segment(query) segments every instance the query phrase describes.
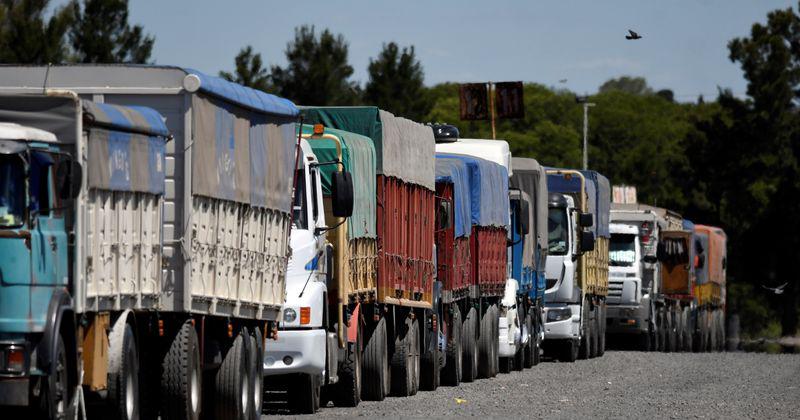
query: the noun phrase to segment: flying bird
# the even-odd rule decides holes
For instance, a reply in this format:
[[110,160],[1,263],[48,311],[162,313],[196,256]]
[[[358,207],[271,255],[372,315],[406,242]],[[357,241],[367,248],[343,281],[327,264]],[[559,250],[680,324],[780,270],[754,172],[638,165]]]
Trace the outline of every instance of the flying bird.
[[562,84],[567,82],[568,79],[564,78],[566,79],[561,79],[560,78],[559,83],[563,83]]
[[774,288],[772,288],[762,285],[763,288],[772,292],[777,295],[783,294],[785,286],[787,286],[788,282]]
[[643,38],[639,34],[634,31],[630,29],[628,30],[629,34],[624,37],[628,40],[635,40]]

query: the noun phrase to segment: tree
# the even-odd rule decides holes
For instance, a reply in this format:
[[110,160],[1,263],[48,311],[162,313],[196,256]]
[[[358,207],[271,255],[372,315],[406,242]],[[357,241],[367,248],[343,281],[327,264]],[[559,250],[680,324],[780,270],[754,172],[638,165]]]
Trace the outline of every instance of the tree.
[[260,53],[253,53],[252,46],[248,45],[240,50],[235,59],[235,70],[233,74],[225,71],[220,71],[219,76],[225,79],[246,86],[266,92],[270,90],[269,72],[263,67],[262,58]]
[[42,64],[63,62],[67,52],[65,40],[65,35],[72,21],[72,13],[70,8],[66,7],[56,8],[48,20],[43,16],[50,7],[50,0],[1,0],[0,5],[0,62],[7,63]]
[[295,29],[295,39],[289,43],[285,52],[288,63],[286,67],[275,66],[271,67],[271,79],[277,93],[300,104],[309,105],[348,105],[355,104],[360,93],[357,85],[349,80],[353,73],[353,69],[348,63],[348,46],[342,35],[333,35],[327,28],[317,37],[314,26],[305,25]]
[[368,67],[369,79],[364,91],[364,99],[365,103],[373,104],[401,116],[414,120],[420,120],[427,116],[433,105],[424,86],[424,74],[420,62],[416,59],[414,47],[404,47],[400,49],[395,42],[384,44],[382,50],[376,59],[371,59]]
[[147,63],[150,58],[155,39],[149,35],[145,35],[142,26],[138,25],[131,26],[128,22],[128,0],[83,0],[83,7],[80,0],[73,0],[71,4],[76,21],[70,30],[69,38],[75,55],[75,61],[83,63]]
[[599,93],[605,93],[613,91],[620,91],[636,95],[647,95],[653,93],[651,88],[647,84],[646,80],[641,77],[624,76],[617,78],[608,80],[600,86]]
[[[747,222],[743,238],[751,239],[744,244],[753,252],[749,261],[759,261],[760,281],[782,283],[789,282],[780,300],[782,311],[781,326],[783,335],[796,335],[798,327],[798,297],[800,293],[794,264],[800,257],[800,219],[790,217],[800,211],[800,118],[797,105],[800,100],[800,16],[791,8],[769,12],[766,24],[756,23],[751,28],[750,37],[736,38],[729,43],[730,59],[740,65],[748,82],[747,95],[753,99],[742,103],[732,100],[729,107],[745,115],[740,125],[739,142],[732,147],[738,152],[736,163],[740,171],[730,186],[738,190],[730,195],[730,220],[737,222]],[[771,243],[765,250],[764,243]]]

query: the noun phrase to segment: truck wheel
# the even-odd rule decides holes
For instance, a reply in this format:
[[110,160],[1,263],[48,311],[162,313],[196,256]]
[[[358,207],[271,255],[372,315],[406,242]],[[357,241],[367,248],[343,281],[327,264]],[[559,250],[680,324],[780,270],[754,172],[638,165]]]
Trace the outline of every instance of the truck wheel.
[[462,366],[462,323],[460,315],[460,311],[456,309],[452,319],[452,324],[448,330],[446,357],[445,366],[442,373],[442,384],[449,386],[457,386],[461,382]]
[[595,305],[590,312],[590,339],[591,339],[589,344],[590,354],[589,353],[590,358],[594,358],[598,356],[599,338],[599,328],[598,319],[599,321],[598,307],[599,306]]
[[366,400],[381,401],[385,398],[389,390],[386,385],[387,380],[390,374],[388,357],[386,323],[385,318],[382,318],[378,323],[369,340],[366,346],[363,354],[362,399]]
[[606,317],[606,308],[604,304],[598,306],[598,335],[598,343],[597,356],[601,357],[604,355],[606,347],[606,328],[607,324]]
[[536,346],[536,340],[538,340],[538,334],[536,334],[534,329],[531,315],[528,313],[525,319],[525,327],[528,332],[528,340],[527,344],[523,349],[523,356],[522,360],[523,368],[531,368],[533,365],[533,357],[534,349]]
[[391,366],[391,393],[396,396],[410,396],[415,394],[415,386],[416,380],[415,375],[418,371],[418,348],[416,340],[417,333],[416,329],[417,323],[410,318],[406,318],[404,324],[395,341],[395,349],[392,357]]
[[588,301],[584,301],[582,312],[582,317],[581,321],[582,325],[581,330],[580,347],[579,356],[578,354],[579,359],[588,359],[590,354],[590,343],[591,327],[589,307]]
[[560,360],[565,362],[574,363],[578,359],[579,353],[579,344],[578,340],[568,339],[564,340]]
[[638,346],[640,351],[650,351],[651,347],[651,334],[648,332],[644,332],[639,335],[639,346]]
[[56,342],[56,353],[54,356],[50,374],[46,378],[42,391],[43,393],[40,400],[40,409],[43,418],[63,420],[69,419],[73,417],[71,401],[71,393],[69,389],[68,370],[68,362],[66,348],[62,335],[60,333],[55,336]]
[[683,309],[684,328],[683,335],[684,333],[683,345],[683,351],[687,352],[691,352],[693,349],[693,330],[691,322],[690,310],[688,307]]
[[133,329],[127,322],[127,317],[123,316],[116,321],[109,336],[108,371],[108,394],[109,412],[107,418],[122,419],[139,419],[139,361]]
[[472,382],[477,378],[478,370],[478,349],[476,337],[479,323],[477,311],[472,307],[468,313],[464,323],[461,337],[463,353],[462,362],[463,363],[462,378],[462,382]]
[[[436,332],[430,331],[433,336],[433,342],[430,348],[422,356],[419,364],[421,371],[420,375],[418,375],[419,381],[419,389],[427,391],[433,391],[437,389],[440,384],[440,377],[441,373],[438,328]],[[422,341],[420,338],[420,344]]]
[[660,352],[664,352],[666,348],[666,331],[667,327],[666,322],[666,318],[662,310],[659,310],[658,314],[657,331],[657,336],[658,338],[656,351]]
[[315,414],[319,409],[320,405],[321,383],[319,375],[299,374],[290,383],[289,396],[290,404],[295,411],[300,414]]
[[[263,405],[262,401],[263,393],[263,351],[261,345],[262,343],[260,330],[257,326],[254,330],[254,335],[250,335],[250,366],[252,390],[250,411],[252,420],[260,420]],[[319,406],[319,398],[317,398],[317,406]]]
[[499,370],[499,310],[497,305],[492,305],[492,323],[491,325],[492,329],[491,336],[492,350],[491,359],[493,363],[492,377],[496,376]]
[[711,336],[710,343],[710,352],[717,352],[719,349],[719,344],[718,340],[719,336],[718,329],[719,329],[717,315],[717,311],[711,311],[711,321],[710,338]]
[[161,398],[161,418],[166,420],[191,419],[195,420],[199,418],[201,403],[201,378],[202,374],[200,366],[199,346],[196,331],[191,322],[187,321],[181,327],[163,358],[161,365],[160,392]]
[[516,350],[515,354],[513,358],[512,369],[518,371],[522,371],[524,368],[525,348],[526,350],[527,346],[523,347],[519,346]]
[[232,346],[228,350],[219,369],[216,374],[215,383],[215,408],[214,419],[244,420],[249,418],[248,408],[250,407],[249,360],[249,339],[244,333],[240,333],[235,339]]
[[534,335],[535,340],[533,341],[534,345],[533,352],[533,364],[534,366],[539,364],[541,360],[542,346],[542,333],[544,329],[543,321],[539,310],[537,308],[537,314],[533,321],[535,336]]
[[478,378],[491,378],[494,364],[491,355],[493,349],[492,338],[497,341],[497,337],[492,337],[492,329],[491,325],[492,319],[492,311],[490,306],[481,318],[480,327],[480,335],[478,339]]
[[339,381],[334,385],[331,394],[334,405],[338,407],[355,407],[360,403],[362,390],[361,385],[361,369],[363,340],[361,323],[355,320],[352,323],[357,330],[357,337],[355,343],[346,343],[345,358],[339,365],[338,374]]

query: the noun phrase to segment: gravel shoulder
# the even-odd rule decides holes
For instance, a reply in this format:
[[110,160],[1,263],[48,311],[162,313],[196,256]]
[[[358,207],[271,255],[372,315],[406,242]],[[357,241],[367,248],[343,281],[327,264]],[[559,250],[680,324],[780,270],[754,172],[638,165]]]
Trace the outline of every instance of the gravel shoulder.
[[[610,351],[601,358],[573,363],[545,362],[531,369],[482,380],[456,387],[440,387],[436,392],[421,392],[410,398],[389,398],[381,402],[364,402],[355,408],[322,408],[315,417],[391,416],[432,417],[463,416],[577,418],[632,418],[800,418],[800,355],[775,355],[751,353],[708,353],[702,354],[682,353],[674,354]],[[267,404],[272,414],[263,418],[274,418],[289,414],[277,404]]]

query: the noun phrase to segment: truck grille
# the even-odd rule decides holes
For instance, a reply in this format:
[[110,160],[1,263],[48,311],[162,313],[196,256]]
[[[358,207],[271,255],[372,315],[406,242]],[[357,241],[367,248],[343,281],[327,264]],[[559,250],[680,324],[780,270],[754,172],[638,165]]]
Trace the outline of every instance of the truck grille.
[[621,299],[623,284],[624,280],[618,279],[609,278],[609,283],[607,299],[607,303],[612,304],[619,304]]

